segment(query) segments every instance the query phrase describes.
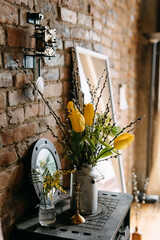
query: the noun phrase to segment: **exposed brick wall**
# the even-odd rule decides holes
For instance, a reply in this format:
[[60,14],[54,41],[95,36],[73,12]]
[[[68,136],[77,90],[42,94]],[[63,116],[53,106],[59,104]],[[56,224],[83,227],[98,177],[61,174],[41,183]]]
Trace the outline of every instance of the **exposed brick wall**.
[[[59,42],[56,57],[49,60],[45,58],[42,63],[42,74],[45,79],[45,96],[50,102],[53,108],[62,116],[63,112],[61,105],[57,104],[56,99],[65,104],[70,95],[72,65],[71,56],[71,48],[73,45],[72,39],[76,40],[74,44],[103,53],[109,57],[111,68],[111,73],[117,117],[121,124],[126,124],[137,117],[136,112],[136,85],[137,75],[136,68],[139,12],[141,0],[125,1],[105,0],[15,0],[0,1],[0,131],[0,216],[2,220],[3,229],[6,240],[13,224],[22,216],[26,213],[30,206],[30,199],[25,182],[25,170],[22,157],[29,146],[37,139],[41,137],[46,137],[55,143],[55,145],[60,155],[62,151],[62,148],[47,130],[45,124],[45,120],[57,132],[56,125],[42,101],[30,100],[23,94],[22,87],[27,81],[26,77],[16,69],[17,65],[15,58],[22,62],[24,51],[34,47],[34,39],[30,38],[33,33],[34,27],[26,22],[26,15],[28,11],[33,11],[41,12],[45,17],[45,24],[56,28],[59,35]],[[124,166],[127,185],[129,192],[131,185],[131,171],[134,161],[133,145],[129,150],[125,151],[124,156]],[[122,83],[127,85],[127,91],[128,109],[121,111],[119,109],[119,87]],[[68,163],[62,158],[63,166]],[[30,77],[33,78],[33,74],[30,70]]]

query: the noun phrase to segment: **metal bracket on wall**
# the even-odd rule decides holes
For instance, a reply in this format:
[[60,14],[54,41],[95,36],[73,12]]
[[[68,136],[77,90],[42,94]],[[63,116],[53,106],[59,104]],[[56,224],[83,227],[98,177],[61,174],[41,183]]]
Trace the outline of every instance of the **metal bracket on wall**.
[[27,15],[27,22],[31,24],[38,24],[39,25],[40,24],[39,21],[44,19],[44,15],[40,13],[32,13],[28,12]]

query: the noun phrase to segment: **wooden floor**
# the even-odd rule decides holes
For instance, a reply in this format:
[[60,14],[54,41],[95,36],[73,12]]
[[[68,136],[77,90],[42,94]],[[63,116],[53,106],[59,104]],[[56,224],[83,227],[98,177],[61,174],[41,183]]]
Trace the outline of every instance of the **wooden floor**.
[[[141,206],[142,211],[140,216],[140,220],[138,226],[142,233],[142,240],[160,240],[160,203],[156,203],[154,204],[145,204]],[[135,212],[134,205],[133,203],[131,210],[131,221],[130,219],[131,228],[130,226],[131,232],[134,230],[135,226]]]

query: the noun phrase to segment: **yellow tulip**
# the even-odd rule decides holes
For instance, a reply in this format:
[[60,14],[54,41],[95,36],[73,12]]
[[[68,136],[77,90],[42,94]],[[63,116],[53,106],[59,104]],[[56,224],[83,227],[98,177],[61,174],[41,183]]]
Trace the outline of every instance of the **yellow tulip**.
[[85,120],[82,114],[77,110],[73,111],[68,117],[70,118],[73,130],[76,132],[80,132],[84,131],[85,127]]
[[67,105],[68,112],[71,114],[74,110],[75,112],[75,109],[73,101],[69,101]]
[[89,103],[90,104],[86,104],[84,108],[84,113],[85,123],[87,126],[91,126],[93,124],[94,114],[94,108],[93,104]]
[[130,144],[131,143],[134,141],[134,135],[127,133],[123,133],[114,140],[114,148],[118,150],[122,150],[126,148],[128,148],[128,147]]

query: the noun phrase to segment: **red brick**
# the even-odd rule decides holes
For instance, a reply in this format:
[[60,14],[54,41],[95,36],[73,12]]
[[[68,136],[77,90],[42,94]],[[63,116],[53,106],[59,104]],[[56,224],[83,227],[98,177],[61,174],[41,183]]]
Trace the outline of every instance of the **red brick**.
[[45,87],[44,96],[44,97],[49,98],[55,96],[53,97],[58,97],[62,95],[62,83],[54,83],[56,84],[48,85]]
[[68,1],[65,0],[61,0],[62,4],[67,7],[71,9],[78,10],[79,10],[79,1],[77,0],[68,0],[70,1],[66,0]]
[[[21,88],[26,84],[30,84],[30,82],[27,78],[25,74],[21,72],[18,72],[13,78],[14,84],[16,87],[17,88]],[[32,81],[32,75],[28,76],[31,78]]]
[[6,113],[2,113],[1,115],[0,113],[0,129],[3,128],[5,128],[7,125],[7,118]]
[[100,19],[101,19],[101,15],[99,11],[95,8],[96,7],[91,5],[91,14],[95,17],[93,18]]
[[7,146],[8,145],[15,143],[21,142],[23,140],[27,138],[35,135],[37,131],[38,127],[38,126],[37,122],[34,122],[34,123],[22,125],[18,127],[13,129],[9,129],[1,133],[3,145]]
[[[1,192],[0,195],[0,200],[1,198],[0,205],[0,210],[1,210],[5,207],[6,203],[7,199],[8,201],[9,196],[8,191],[4,190],[6,191]],[[0,227],[1,227],[1,226],[0,225]],[[0,234],[0,236],[1,236],[1,235]]]
[[61,10],[61,16],[62,20],[70,23],[75,24],[77,23],[77,16],[76,12],[72,11],[62,7]]
[[9,87],[13,86],[12,76],[10,72],[0,72],[0,87]]
[[52,142],[53,144],[55,140],[55,139],[50,131],[47,131],[47,132],[40,134],[40,138],[46,138]]
[[15,0],[16,4],[20,5],[24,7],[28,6],[28,1],[32,1],[30,0]]
[[84,28],[75,28],[71,29],[71,34],[72,38],[83,40],[89,40],[89,31],[87,30],[82,29]]
[[56,122],[53,116],[51,115],[47,117],[46,122],[52,130],[53,129],[56,127]]
[[51,69],[42,69],[42,76],[45,80],[46,81],[57,81],[59,78],[59,69],[53,69],[49,68]]
[[54,143],[56,149],[59,155],[60,154],[63,152],[63,148],[62,144],[56,141]]
[[[5,52],[3,57],[4,59],[4,68],[7,69],[14,69],[18,67],[19,66],[21,67],[23,65],[23,61],[24,55],[23,53],[18,53],[14,52],[10,53]],[[19,63],[16,62],[18,59]]]
[[66,68],[61,68],[60,71],[60,80],[68,79],[71,78],[72,74],[71,69],[68,67],[64,67]]
[[101,32],[103,27],[101,23],[99,21],[95,20],[94,21],[94,29],[99,31],[100,32]]
[[[107,20],[107,25],[110,28],[114,30],[116,28],[116,30],[118,30],[118,28],[116,28],[116,26],[114,22],[113,19],[110,20],[109,19]],[[119,29],[121,29],[119,28]]]
[[40,133],[41,135],[41,133],[46,131],[47,130],[46,121],[44,118],[40,120],[39,119],[38,125],[39,129],[38,127],[38,133]]
[[63,94],[64,96],[68,95],[71,90],[71,82],[64,82],[63,85]]
[[71,54],[66,54],[65,57],[65,65],[68,67],[70,67],[72,63],[72,59]]
[[106,47],[103,47],[103,54],[107,56],[112,58],[113,52],[112,50]]
[[[61,110],[62,110],[62,105],[59,103],[63,103],[62,99],[63,101],[63,98],[59,98],[53,101],[49,101],[49,104],[52,109],[57,113]],[[45,108],[45,115],[51,114],[50,113],[50,112],[47,106]]]
[[[116,59],[113,63],[114,67],[115,70],[120,71],[121,69],[121,65],[120,61],[116,61]],[[124,64],[124,63],[123,62],[123,64]]]
[[51,3],[58,3],[60,1],[58,0],[50,0]]
[[90,39],[94,41],[100,42],[101,40],[101,36],[97,33],[93,31],[91,31],[90,34]]
[[112,38],[113,33],[114,31],[112,29],[108,28],[104,27],[106,28],[103,28],[103,34],[109,36],[107,37]]
[[22,29],[14,28],[7,28],[7,42],[10,47],[19,47],[30,48],[34,48],[35,44],[34,44],[35,42],[33,38],[31,38],[32,33],[30,31],[26,31]]
[[8,110],[8,114],[10,118],[9,122],[12,124],[16,124],[23,123],[24,121],[24,109],[22,108],[18,108],[14,109],[10,109]]
[[38,104],[33,104],[35,105],[30,105],[25,107],[25,120],[30,118],[35,117],[38,115]]
[[78,13],[78,24],[84,25],[88,27],[91,27],[92,25],[92,17],[81,13]]
[[[24,142],[23,142],[16,144],[16,150],[19,157],[22,158],[28,149],[28,145]],[[28,141],[27,142],[28,144]]]
[[[26,191],[24,191],[24,184],[25,183],[21,182],[17,184],[8,189],[3,189],[3,190],[0,195],[0,200],[1,198],[0,205],[0,209],[4,211],[5,209],[6,207],[6,209],[10,208],[11,205],[14,206],[12,205],[16,206],[14,201],[14,204],[13,201],[17,200],[18,197],[19,199],[23,197],[26,193]],[[22,190],[23,188],[23,192]]]
[[[58,38],[57,45],[57,50],[63,50],[63,43],[62,39]],[[58,32],[58,34],[59,34],[59,33]]]
[[108,47],[111,48],[112,46],[112,40],[108,37],[102,36],[102,44],[103,44]]
[[6,106],[6,94],[4,92],[0,92],[0,110],[4,110]]
[[11,3],[15,3],[15,0],[6,0],[6,1]]
[[22,26],[26,26],[30,24],[26,22],[27,16],[27,11],[22,9],[20,11],[20,25]]
[[1,25],[0,27],[0,37],[1,35],[0,40],[0,45],[5,45],[6,43],[5,36],[5,32],[3,28],[2,27]]
[[32,10],[34,7],[34,0],[29,0],[29,8]]
[[65,48],[69,48],[73,47],[73,41],[70,40],[66,40],[64,44]]
[[3,23],[17,25],[18,23],[18,12],[16,7],[1,2],[0,5],[0,22]]
[[44,2],[43,0],[43,4],[40,11],[42,14],[43,12],[45,16],[50,15],[51,15],[52,20],[57,18],[58,17],[57,10],[57,6],[55,4],[51,4],[48,2]]
[[17,161],[17,156],[16,152],[14,148],[4,148],[0,153],[0,166],[3,168],[8,166],[13,163]]
[[70,38],[71,36],[70,32],[70,28],[67,26],[66,26],[65,22],[57,23],[55,22],[53,26],[55,28],[56,28],[57,31],[59,35],[66,38]]
[[53,57],[50,59],[46,57],[44,60],[44,61],[47,66],[52,66],[50,67],[56,66],[54,67],[59,66],[65,65],[64,64],[64,56],[59,54],[56,54],[56,57]]
[[22,90],[22,89],[18,90],[14,90],[9,92],[8,96],[9,106],[17,106],[15,105],[26,103],[28,100],[28,98],[24,96],[24,94]]
[[38,105],[38,116],[43,116],[45,112],[45,104],[40,102]]
[[95,5],[96,9],[100,11],[101,12],[105,11],[104,10],[104,6],[103,1],[95,0],[94,1],[93,5]]
[[2,56],[0,52],[0,69],[3,65],[2,60]]
[[0,173],[0,190],[1,190],[9,186],[15,185],[17,183],[21,181],[24,176],[24,167],[22,163],[18,164],[20,165],[13,166],[12,168],[7,169],[4,171]]

